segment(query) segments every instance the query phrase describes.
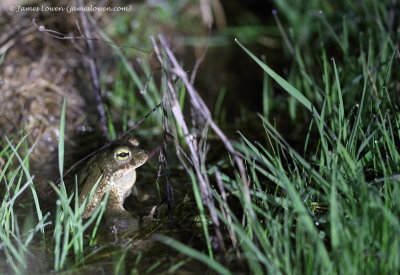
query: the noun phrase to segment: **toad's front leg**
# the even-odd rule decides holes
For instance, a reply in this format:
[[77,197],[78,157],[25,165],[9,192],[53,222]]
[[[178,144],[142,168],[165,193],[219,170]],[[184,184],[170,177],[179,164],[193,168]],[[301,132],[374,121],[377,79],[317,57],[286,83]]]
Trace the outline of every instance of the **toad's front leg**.
[[107,205],[105,215],[107,222],[108,226],[114,231],[120,232],[129,231],[134,231],[140,228],[138,219],[132,216],[129,212],[124,209],[123,205],[125,197],[123,193],[113,187],[110,191]]

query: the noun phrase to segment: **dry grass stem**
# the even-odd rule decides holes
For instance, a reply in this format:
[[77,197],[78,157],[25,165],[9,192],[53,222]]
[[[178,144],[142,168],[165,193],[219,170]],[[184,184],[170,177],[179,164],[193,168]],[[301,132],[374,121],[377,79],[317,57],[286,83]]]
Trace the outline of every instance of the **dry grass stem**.
[[[251,206],[249,190],[249,186],[243,162],[231,143],[227,137],[214,121],[209,110],[200,96],[192,85],[193,79],[189,81],[189,77],[179,64],[176,58],[168,46],[162,35],[158,36],[163,52],[165,52],[168,62],[163,57],[161,53],[160,48],[153,38],[152,40],[154,49],[161,65],[166,65],[170,66],[166,71],[169,98],[172,112],[178,124],[181,128],[183,133],[184,139],[190,151],[190,159],[197,178],[200,191],[203,202],[207,207],[212,221],[215,228],[215,233],[221,248],[225,250],[222,234],[220,227],[220,222],[217,215],[210,184],[207,174],[203,172],[206,168],[206,135],[209,125],[219,137],[225,147],[232,155],[237,166],[243,182],[243,188],[247,205],[247,211],[254,217]],[[191,106],[194,112],[199,115],[204,122],[202,132],[203,139],[199,141],[193,129],[189,129],[180,106],[172,79],[174,74],[181,79],[187,90],[190,97]],[[230,238],[235,247],[237,246],[237,239],[233,231],[230,231]],[[221,212],[227,217],[226,216],[226,211]],[[201,145],[204,141],[204,146]]]
[[179,77],[183,82],[189,94],[191,102],[194,108],[198,111],[211,127],[214,131],[219,137],[223,143],[225,147],[232,155],[239,171],[243,184],[243,189],[246,202],[246,209],[249,213],[250,217],[254,218],[254,214],[251,205],[251,199],[249,189],[249,184],[243,162],[239,155],[234,148],[232,144],[227,137],[214,121],[212,118],[211,114],[203,100],[190,82],[186,72],[182,68],[178,62],[176,58],[168,46],[165,40],[162,35],[159,35],[159,39],[164,50],[172,66],[171,71]]

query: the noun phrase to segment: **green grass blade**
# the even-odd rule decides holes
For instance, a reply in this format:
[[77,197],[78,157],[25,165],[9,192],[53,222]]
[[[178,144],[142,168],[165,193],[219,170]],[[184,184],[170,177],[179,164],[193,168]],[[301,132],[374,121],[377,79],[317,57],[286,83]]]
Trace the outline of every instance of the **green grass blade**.
[[59,133],[58,151],[59,169],[61,179],[61,181],[63,176],[64,158],[64,144],[65,128],[65,124],[66,108],[67,100],[65,97],[64,99],[61,114],[60,120]]
[[231,272],[218,262],[216,260],[212,259],[204,254],[182,243],[169,237],[162,235],[158,235],[157,234],[156,239],[173,248],[181,252],[182,253],[187,255],[202,262],[218,273],[224,275],[228,275],[232,274]]
[[287,92],[299,101],[305,107],[319,118],[320,117],[316,109],[308,99],[299,91],[292,85],[283,78],[273,71],[269,66],[265,64],[258,58],[253,54],[237,40],[235,40],[238,45],[272,78]]

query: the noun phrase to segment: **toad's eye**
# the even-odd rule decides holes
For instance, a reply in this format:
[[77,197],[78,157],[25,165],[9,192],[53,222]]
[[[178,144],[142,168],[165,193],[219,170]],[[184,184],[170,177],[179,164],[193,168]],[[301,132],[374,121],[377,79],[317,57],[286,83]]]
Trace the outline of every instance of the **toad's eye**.
[[116,158],[121,161],[127,160],[128,159],[130,155],[130,151],[129,151],[126,149],[121,149],[116,152]]

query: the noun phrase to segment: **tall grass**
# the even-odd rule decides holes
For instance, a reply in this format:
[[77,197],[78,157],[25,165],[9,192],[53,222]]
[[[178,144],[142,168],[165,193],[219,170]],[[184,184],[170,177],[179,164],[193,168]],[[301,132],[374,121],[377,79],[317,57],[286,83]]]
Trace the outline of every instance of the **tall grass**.
[[[7,147],[3,149],[1,153],[7,160],[0,174],[0,181],[7,183],[0,208],[1,223],[0,232],[1,244],[8,264],[16,274],[25,274],[31,267],[28,258],[33,257],[30,246],[33,240],[38,238],[45,239],[45,235],[53,232],[54,248],[54,270],[58,271],[65,268],[72,251],[74,258],[73,262],[82,263],[84,248],[84,232],[95,222],[90,241],[91,245],[95,243],[97,228],[104,211],[108,196],[107,194],[100,206],[88,220],[84,222],[81,216],[85,206],[88,202],[101,178],[95,184],[89,196],[82,205],[79,205],[78,192],[77,187],[73,194],[68,194],[62,179],[59,187],[52,184],[56,194],[56,210],[53,223],[50,219],[50,213],[43,214],[33,182],[34,178],[30,175],[28,166],[29,156],[35,145],[30,148],[23,159],[20,155],[20,150],[25,142],[28,135],[24,135],[15,147],[6,136]],[[15,201],[21,197],[27,198],[25,192],[30,187],[36,213],[36,218],[31,214],[24,215],[22,219],[15,208],[20,206]],[[63,175],[64,139],[64,133],[66,110],[66,99],[62,108],[60,123],[60,136],[58,148],[60,175]],[[14,157],[18,160],[19,165],[13,170]],[[6,265],[3,271],[4,272],[10,271]],[[24,231],[20,228],[23,221]]]
[[[20,217],[14,211],[17,198],[27,189],[31,187],[32,195],[36,197],[36,193],[32,185],[33,183],[27,168],[27,162],[31,149],[26,156],[23,160],[17,150],[20,148],[26,139],[27,135],[22,137],[19,143],[14,147],[11,141],[4,137],[8,145],[2,150],[1,155],[7,157],[7,161],[0,174],[0,180],[6,184],[2,202],[0,209],[1,224],[0,229],[0,238],[3,250],[6,256],[9,261],[9,265],[15,273],[20,273],[25,271],[28,267],[26,257],[29,252],[28,248],[35,234],[39,231],[43,232],[43,228],[49,224],[46,221],[49,215],[43,216],[38,213],[38,223],[25,231],[20,229],[21,224]],[[8,168],[12,165],[14,158],[17,158],[19,164],[13,172],[8,174],[8,179],[6,172]],[[23,183],[24,174],[26,179],[26,183]],[[38,210],[40,211],[40,206],[36,204]]]
[[[384,1],[371,0],[358,2],[338,1],[334,3],[317,1],[288,1],[275,0],[277,11],[275,18],[284,39],[284,58],[291,61],[290,67],[274,71],[267,60],[258,57],[239,41],[237,43],[265,74],[263,91],[259,91],[264,113],[259,114],[259,122],[264,130],[257,141],[249,140],[245,132],[238,135],[239,140],[228,154],[222,150],[217,163],[206,162],[207,140],[213,132],[207,129],[211,120],[204,121],[204,130],[199,134],[194,128],[184,129],[170,108],[172,94],[163,94],[167,89],[177,91],[174,107],[185,111],[193,107],[189,105],[187,85],[172,80],[169,64],[161,62],[163,73],[159,86],[154,79],[149,66],[144,61],[140,66],[145,78],[135,71],[119,47],[112,48],[121,62],[113,89],[115,97],[109,97],[108,121],[112,135],[127,129],[130,121],[145,113],[163,100],[164,114],[158,114],[153,121],[157,133],[161,132],[162,119],[166,119],[164,130],[174,137],[178,157],[187,169],[187,182],[192,183],[193,197],[197,205],[204,247],[197,250],[169,237],[158,236],[157,240],[203,263],[217,273],[230,274],[239,270],[259,274],[269,273],[274,274],[358,274],[395,273],[400,270],[400,226],[399,147],[400,121],[398,89],[398,34],[393,31],[392,7]],[[32,149],[23,151],[26,140],[26,135],[17,142],[4,138],[6,144],[0,154],[6,161],[0,172],[0,182],[5,183],[3,198],[0,208],[0,251],[7,261],[3,272],[25,273],[30,269],[31,243],[38,239],[50,246],[51,266],[47,269],[56,272],[84,266],[87,260],[98,253],[98,249],[90,250],[97,242],[98,227],[105,208],[107,197],[89,220],[85,221],[80,217],[85,205],[79,206],[77,182],[74,194],[68,194],[64,182],[53,186],[56,194],[54,213],[45,213],[34,187],[34,177],[29,174],[29,155]],[[131,243],[113,258],[113,272],[118,273],[129,272],[127,268]],[[64,134],[66,106],[64,101],[60,129],[60,138],[58,147],[60,176],[64,171]],[[230,96],[229,91],[222,91],[217,101],[214,116],[221,123],[226,123],[223,99]],[[275,118],[275,112],[283,109],[288,110],[284,117],[297,132],[290,137]],[[29,191],[33,202],[31,214],[17,215],[23,206],[19,199]],[[239,152],[245,164],[245,177],[235,161],[233,151]],[[223,233],[223,246],[216,244],[214,236],[220,229]],[[138,252],[132,272],[137,272],[143,254]],[[161,261],[157,259],[146,271],[150,273],[156,271]],[[187,263],[185,259],[169,268],[173,272]],[[188,156],[189,148],[192,159],[198,159],[200,168],[196,170]],[[193,136],[199,140],[198,147],[190,148]],[[116,118],[111,110],[120,109],[121,118]],[[99,30],[103,39],[111,43],[111,38]],[[200,186],[199,176],[209,185]],[[279,93],[285,93],[285,97],[273,97]],[[47,234],[51,234],[51,240],[46,239]],[[114,124],[115,120],[120,120],[121,124]]]
[[[222,173],[217,165],[211,165],[208,170],[220,175],[220,181],[229,194],[241,203],[241,212],[235,204],[229,205],[222,197],[221,190],[212,193],[229,217],[218,210],[219,217],[226,227],[233,229],[239,238],[240,254],[237,259],[246,261],[245,265],[253,274],[303,274],[328,273],[360,274],[394,273],[400,271],[399,236],[399,187],[398,183],[399,159],[398,145],[400,116],[398,110],[398,76],[394,61],[399,59],[399,49],[393,42],[399,39],[389,26],[393,25],[385,15],[390,12],[390,4],[376,1],[367,1],[357,4],[346,2],[340,12],[352,15],[341,18],[341,25],[336,25],[339,6],[322,5],[320,1],[305,2],[293,1],[297,9],[289,8],[286,2],[277,0],[279,22],[283,15],[287,23],[282,30],[293,28],[287,41],[294,50],[288,52],[293,58],[293,66],[287,79],[281,76],[239,42],[238,44],[282,90],[288,94],[288,108],[292,102],[302,105],[304,109],[296,107],[292,124],[303,128],[304,136],[294,137],[298,144],[289,144],[276,128],[269,102],[264,102],[264,112],[268,117],[259,116],[265,130],[265,137],[254,143],[241,134],[242,143],[237,143],[236,148],[241,151],[247,163],[247,171],[251,181],[251,206],[258,219],[250,219],[247,215],[241,180],[229,173]],[[181,246],[179,250],[190,255],[190,248]],[[311,9],[319,5],[327,10]],[[269,101],[269,96],[264,91],[264,99]],[[299,153],[294,147],[304,149]],[[228,267],[235,262],[225,262]],[[358,31],[365,28],[365,34]]]

